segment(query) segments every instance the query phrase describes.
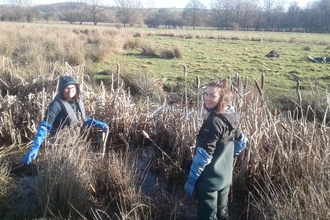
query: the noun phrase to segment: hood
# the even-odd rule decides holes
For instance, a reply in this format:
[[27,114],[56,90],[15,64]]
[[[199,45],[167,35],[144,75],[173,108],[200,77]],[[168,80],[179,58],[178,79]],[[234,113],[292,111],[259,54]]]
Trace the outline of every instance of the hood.
[[69,85],[79,85],[75,80],[75,79],[70,76],[61,76],[59,80],[58,88],[58,92],[63,99],[63,94],[65,87],[67,87]]
[[226,108],[224,113],[228,114],[232,114],[236,113],[234,107],[230,105],[229,104]]
[[233,128],[233,129],[237,130],[239,125],[240,119],[240,115],[237,113],[236,112],[233,106],[229,105],[228,106],[225,111],[222,115],[226,118]]

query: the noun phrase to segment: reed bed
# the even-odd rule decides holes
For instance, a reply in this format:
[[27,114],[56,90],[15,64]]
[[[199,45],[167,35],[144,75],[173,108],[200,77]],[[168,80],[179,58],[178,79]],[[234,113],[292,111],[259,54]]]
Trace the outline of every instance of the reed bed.
[[[94,87],[81,66],[72,67],[68,65],[61,67],[53,67],[49,74],[41,75],[36,78],[29,78],[9,62],[4,62],[0,71],[1,108],[0,139],[2,144],[0,154],[1,161],[9,166],[1,166],[0,184],[10,189],[2,192],[1,205],[5,211],[0,217],[31,218],[42,218],[123,219],[181,219],[187,217],[190,209],[183,188],[190,166],[195,137],[203,119],[201,109],[201,90],[198,80],[192,101],[188,103],[188,89],[186,85],[182,100],[176,104],[168,104],[165,100],[160,103],[151,103],[148,95],[138,104],[134,102],[124,77],[120,76],[120,68],[111,80]],[[326,219],[330,217],[329,208],[329,128],[325,125],[327,113],[322,123],[315,118],[306,118],[312,111],[312,107],[305,109],[297,104],[297,112],[281,112],[275,109],[269,109],[264,92],[267,80],[262,75],[260,81],[251,82],[236,75],[231,78],[235,107],[242,117],[241,129],[249,139],[249,144],[233,165],[234,175],[232,191],[235,199],[238,195],[243,205],[239,210],[241,219]],[[27,150],[46,107],[56,93],[57,80],[60,75],[72,75],[81,85],[88,115],[107,122],[111,127],[103,155],[93,151],[96,138],[92,130],[86,130],[84,134],[77,135],[64,131],[44,146],[35,165],[38,172],[38,176],[18,178],[7,174]],[[23,186],[17,183],[23,179],[30,180]],[[146,189],[144,188],[148,182],[153,183]]]
[[[240,110],[243,116],[242,127],[244,132],[249,134],[249,141],[248,150],[244,151],[237,162],[234,171],[237,170],[235,177],[234,185],[237,190],[245,189],[249,192],[247,199],[249,204],[246,215],[250,218],[261,219],[266,219],[270,218],[279,219],[300,219],[304,218],[313,219],[324,219],[329,218],[329,205],[328,200],[329,194],[325,192],[329,190],[328,182],[330,173],[327,167],[329,163],[329,128],[323,123],[318,120],[315,114],[313,119],[309,119],[301,115],[308,115],[312,108],[304,109],[297,105],[296,111],[290,112],[270,111],[267,104],[267,99],[263,95],[264,77],[262,76],[261,83],[255,82],[258,89],[258,93],[250,93],[243,96],[243,105]],[[324,117],[323,122],[326,122],[326,113]]]

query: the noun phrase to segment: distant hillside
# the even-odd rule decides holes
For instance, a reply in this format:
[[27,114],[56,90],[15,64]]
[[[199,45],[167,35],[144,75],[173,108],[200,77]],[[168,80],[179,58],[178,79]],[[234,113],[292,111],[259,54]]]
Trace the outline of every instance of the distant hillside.
[[51,12],[56,13],[67,11],[70,11],[77,10],[83,6],[84,6],[88,5],[86,3],[72,2],[62,2],[62,3],[44,4],[37,5],[35,6],[39,11],[43,13],[47,13]]
[[[35,6],[39,11],[43,13],[47,13],[51,12],[56,13],[67,11],[70,11],[77,10],[83,7],[84,5],[85,7],[89,4],[84,3],[74,2],[64,2],[60,3],[44,4],[40,4]],[[169,8],[167,9],[173,12],[177,12],[181,13],[183,10],[183,8]],[[114,8],[116,8],[113,6],[110,7],[106,6],[101,6],[101,8],[109,9]]]

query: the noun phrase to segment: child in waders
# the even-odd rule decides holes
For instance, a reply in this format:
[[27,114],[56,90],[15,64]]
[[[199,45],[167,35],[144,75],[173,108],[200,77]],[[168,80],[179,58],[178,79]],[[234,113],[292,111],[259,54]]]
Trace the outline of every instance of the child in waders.
[[208,113],[208,117],[204,120],[196,139],[195,152],[187,181],[184,187],[185,191],[193,198],[195,189],[197,202],[197,220],[213,220],[228,219],[228,196],[230,187],[232,180],[232,169],[234,156],[236,156],[243,150],[247,143],[247,139],[243,133],[239,130],[240,116],[230,104],[232,96],[227,79],[215,80],[209,83],[204,94],[204,106]]
[[78,128],[82,127],[87,126],[97,127],[101,129],[105,132],[108,131],[109,127],[106,123],[94,119],[87,116],[86,113],[83,101],[80,98],[80,93],[79,84],[70,76],[61,76],[59,80],[58,89],[58,93],[52,102],[48,105],[44,118],[40,123],[32,145],[30,149],[23,158],[24,164],[30,164],[37,156],[41,145],[49,133],[52,137],[58,131],[62,129],[67,127],[74,128]]

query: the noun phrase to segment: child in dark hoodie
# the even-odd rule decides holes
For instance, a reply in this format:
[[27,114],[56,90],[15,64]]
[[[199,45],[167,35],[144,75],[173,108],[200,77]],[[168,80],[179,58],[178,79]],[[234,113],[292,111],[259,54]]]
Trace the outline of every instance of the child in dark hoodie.
[[37,156],[41,145],[44,141],[49,133],[52,137],[58,130],[70,126],[74,127],[91,126],[101,128],[105,133],[110,127],[105,123],[86,116],[86,113],[83,102],[80,98],[80,93],[79,84],[70,76],[61,76],[59,80],[58,89],[58,93],[54,99],[49,105],[46,110],[44,119],[40,123],[32,145],[29,151],[25,155],[23,159],[25,164],[30,164]]

